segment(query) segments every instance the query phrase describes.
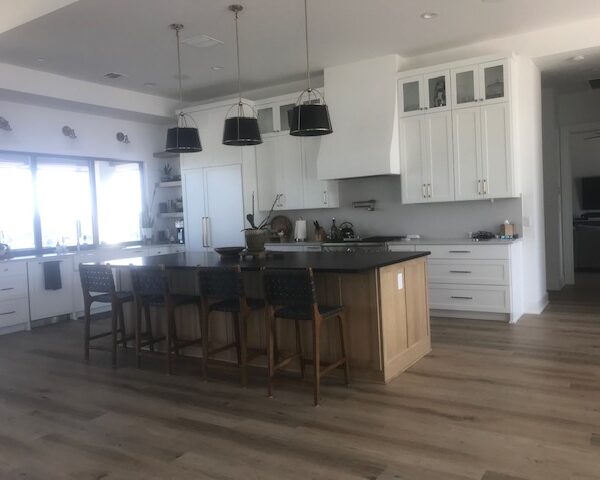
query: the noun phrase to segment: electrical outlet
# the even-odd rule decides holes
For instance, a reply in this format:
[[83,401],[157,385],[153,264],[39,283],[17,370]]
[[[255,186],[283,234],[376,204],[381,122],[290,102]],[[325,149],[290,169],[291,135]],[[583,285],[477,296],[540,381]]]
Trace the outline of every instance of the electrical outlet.
[[398,290],[402,290],[403,288],[403,274],[404,273],[400,272],[397,275],[397,282]]

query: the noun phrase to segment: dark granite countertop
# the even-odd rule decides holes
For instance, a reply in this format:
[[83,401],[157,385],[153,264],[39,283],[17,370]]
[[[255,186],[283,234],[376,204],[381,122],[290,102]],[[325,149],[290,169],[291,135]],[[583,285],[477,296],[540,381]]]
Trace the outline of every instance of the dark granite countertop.
[[138,266],[156,266],[163,265],[167,268],[174,269],[193,269],[199,266],[230,266],[239,264],[244,271],[254,271],[264,268],[287,269],[299,269],[312,268],[317,272],[356,273],[407,261],[429,255],[429,252],[369,252],[339,253],[315,253],[299,252],[269,253],[265,258],[252,259],[224,258],[215,253],[193,253],[170,254],[154,256],[145,256],[122,259],[115,259],[100,263],[108,264],[116,268],[125,268],[131,265]]

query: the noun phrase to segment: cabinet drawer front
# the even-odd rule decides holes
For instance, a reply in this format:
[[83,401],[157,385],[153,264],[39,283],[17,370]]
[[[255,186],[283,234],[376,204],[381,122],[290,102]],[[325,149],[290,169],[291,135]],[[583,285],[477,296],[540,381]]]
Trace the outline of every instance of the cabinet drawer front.
[[26,298],[28,294],[27,279],[25,275],[19,275],[17,276],[0,276],[0,302],[5,300],[19,298]]
[[491,245],[469,244],[463,245],[421,245],[421,250],[427,250],[431,252],[430,259],[499,259],[506,260],[510,259],[509,250],[509,245]]
[[3,328],[28,322],[29,315],[27,298],[22,298],[20,299],[13,299],[0,302],[0,328]]
[[26,275],[26,262],[0,262],[0,276],[9,275]]
[[417,246],[413,245],[403,245],[393,244],[388,246],[388,251],[393,252],[412,252],[416,251]]
[[429,287],[429,294],[430,308],[436,309],[455,310],[475,311],[495,313],[510,313],[510,288],[506,286],[456,285],[441,284],[431,284]]
[[510,262],[507,260],[461,260],[457,261],[451,260],[439,260],[433,259],[428,262],[428,266],[429,282],[434,283],[469,284],[478,285],[510,285]]

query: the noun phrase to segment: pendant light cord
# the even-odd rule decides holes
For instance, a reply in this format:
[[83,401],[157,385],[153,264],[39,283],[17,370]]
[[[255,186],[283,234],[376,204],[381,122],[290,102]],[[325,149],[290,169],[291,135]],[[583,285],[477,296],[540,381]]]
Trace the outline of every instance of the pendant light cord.
[[308,27],[308,19],[307,4],[307,0],[304,0],[305,25],[305,34],[306,56],[306,68],[308,87],[308,92],[312,91],[311,90],[311,80],[310,76],[309,57],[309,50]]
[[[239,36],[238,25],[238,19],[239,15],[238,11],[235,11],[235,22],[236,44],[237,68],[237,72],[238,76],[237,80],[238,86],[238,109],[241,110],[242,99],[241,82],[240,56]],[[243,114],[239,110],[239,115]]]
[[[182,77],[181,59],[180,44],[180,30],[184,27],[181,25],[174,25],[173,28],[175,29],[177,42],[177,50],[178,72],[179,99],[180,107],[183,110],[183,100]],[[179,117],[180,121],[183,116],[183,112],[180,112]],[[179,126],[179,120],[178,123]]]

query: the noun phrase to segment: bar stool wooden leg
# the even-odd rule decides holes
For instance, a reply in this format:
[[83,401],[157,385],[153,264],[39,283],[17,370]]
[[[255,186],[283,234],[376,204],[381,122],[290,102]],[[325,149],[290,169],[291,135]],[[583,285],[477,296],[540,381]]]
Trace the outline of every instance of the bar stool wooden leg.
[[314,405],[318,407],[320,396],[320,329],[321,323],[319,317],[314,319],[313,328],[313,351],[314,373]]
[[346,323],[345,314],[341,313],[338,317],[339,325],[339,332],[341,344],[341,352],[344,359],[344,376],[345,384],[348,385],[349,383],[350,370],[346,348],[347,341],[346,334]]
[[128,348],[127,341],[127,336],[125,326],[124,316],[123,303],[119,301],[118,305],[119,319],[119,325],[121,336],[121,343],[123,348],[126,349]]
[[154,339],[152,331],[151,314],[150,310],[150,306],[147,304],[144,305],[144,310],[146,325],[146,334],[148,338],[150,341],[149,347],[151,352],[154,352],[154,343],[153,341]]
[[265,314],[265,315],[267,358],[268,387],[268,396],[272,398],[272,384],[274,372],[274,352],[273,331],[272,326],[275,319],[273,317],[273,310],[269,309]]
[[90,327],[91,319],[91,305],[86,299],[84,307],[84,357],[86,362],[89,362],[90,356],[90,331],[91,325]]
[[240,360],[240,373],[241,383],[243,387],[247,387],[247,320],[250,313],[244,312],[238,315],[239,321],[239,326]]
[[203,303],[200,310],[201,322],[202,348],[203,354],[203,373],[204,381],[208,381],[208,372],[209,350],[209,316],[207,304]]
[[240,367],[241,363],[241,349],[240,326],[240,317],[239,313],[232,313],[234,332],[236,355],[238,367]]
[[142,314],[143,306],[136,302],[135,330],[135,346],[136,362],[137,368],[141,368],[141,334]]
[[167,372],[170,376],[172,373],[172,356],[173,350],[174,316],[174,312],[172,307],[167,307],[167,318],[166,341],[166,350],[167,368]]
[[303,354],[302,342],[300,324],[299,320],[295,320],[296,349],[300,356],[300,366],[302,379],[305,379],[305,362]]
[[117,326],[118,322],[118,310],[114,308],[112,309],[111,326],[111,334],[112,346],[111,344],[112,367],[115,368],[117,367],[117,336],[118,330]]

